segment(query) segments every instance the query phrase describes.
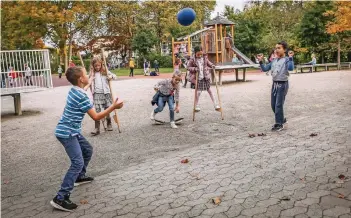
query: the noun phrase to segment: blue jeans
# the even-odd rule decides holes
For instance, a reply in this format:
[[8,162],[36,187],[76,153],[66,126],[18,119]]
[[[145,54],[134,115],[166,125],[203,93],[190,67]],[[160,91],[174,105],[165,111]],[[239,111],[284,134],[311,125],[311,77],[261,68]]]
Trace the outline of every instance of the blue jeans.
[[71,161],[71,165],[67,172],[61,185],[61,188],[57,194],[61,200],[65,195],[70,194],[73,189],[75,180],[80,177],[85,175],[88,164],[92,156],[93,148],[87,140],[80,134],[75,136],[71,136],[68,138],[62,138],[56,137],[61,142],[65,149],[67,154]]
[[279,82],[273,81],[272,87],[271,98],[271,105],[272,109],[275,114],[275,123],[278,124],[283,124],[284,122],[284,112],[283,105],[284,107],[285,98],[289,88],[289,83],[288,81],[284,82]]
[[[169,99],[168,100],[167,102],[169,107],[170,115],[170,120],[171,122],[174,121],[174,98],[175,97],[171,96],[167,98]],[[153,111],[156,113],[158,113],[162,111],[165,105],[165,102],[162,96],[159,96],[158,101],[158,107]]]

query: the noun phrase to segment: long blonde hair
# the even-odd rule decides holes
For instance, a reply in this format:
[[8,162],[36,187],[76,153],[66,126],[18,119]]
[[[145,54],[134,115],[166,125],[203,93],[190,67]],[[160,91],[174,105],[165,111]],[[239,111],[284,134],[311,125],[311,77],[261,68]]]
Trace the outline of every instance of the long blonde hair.
[[101,72],[101,74],[106,76],[107,75],[107,71],[105,66],[101,58],[99,57],[94,57],[92,61],[91,60],[90,69],[90,73],[95,73],[96,70],[94,68],[95,63],[100,63],[101,65],[100,74]]

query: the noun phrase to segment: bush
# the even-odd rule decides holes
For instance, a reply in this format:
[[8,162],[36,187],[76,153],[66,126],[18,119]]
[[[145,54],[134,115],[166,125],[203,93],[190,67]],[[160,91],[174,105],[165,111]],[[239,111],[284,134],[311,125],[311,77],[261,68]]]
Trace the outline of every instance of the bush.
[[[151,64],[153,68],[154,66],[154,61],[157,60],[159,64],[159,67],[166,68],[171,68],[172,66],[172,56],[163,56],[157,53],[149,53],[146,57],[146,58]],[[141,59],[139,63],[143,63],[143,58],[142,60]]]

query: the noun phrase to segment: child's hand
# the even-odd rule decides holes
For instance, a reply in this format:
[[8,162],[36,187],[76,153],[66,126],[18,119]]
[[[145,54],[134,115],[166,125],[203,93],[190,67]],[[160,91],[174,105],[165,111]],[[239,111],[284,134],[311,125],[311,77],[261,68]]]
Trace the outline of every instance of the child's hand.
[[180,109],[178,105],[175,109],[175,112],[178,113],[179,113]]
[[263,57],[263,54],[258,54],[257,57],[258,61],[262,61]]
[[117,97],[113,105],[115,109],[121,109],[123,106],[123,101],[119,101],[119,100]]
[[289,57],[293,57],[294,56],[294,52],[293,51],[289,51],[288,53]]
[[88,82],[89,85],[92,84],[93,81],[95,77],[94,76],[93,74],[89,79],[89,84]]

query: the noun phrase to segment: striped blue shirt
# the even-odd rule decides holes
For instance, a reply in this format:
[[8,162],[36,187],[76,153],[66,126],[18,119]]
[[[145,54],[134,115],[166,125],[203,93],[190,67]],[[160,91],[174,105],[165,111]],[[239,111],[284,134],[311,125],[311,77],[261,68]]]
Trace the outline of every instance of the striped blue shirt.
[[69,138],[71,134],[73,136],[79,134],[81,131],[81,124],[85,114],[86,114],[89,109],[93,108],[93,105],[89,98],[84,90],[74,85],[69,92],[63,114],[57,126],[56,125],[55,135],[60,138]]

